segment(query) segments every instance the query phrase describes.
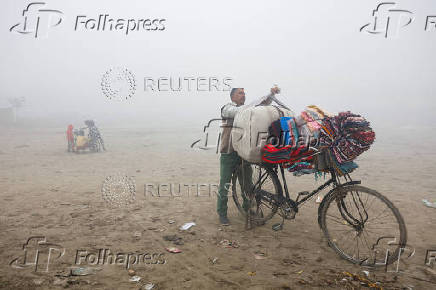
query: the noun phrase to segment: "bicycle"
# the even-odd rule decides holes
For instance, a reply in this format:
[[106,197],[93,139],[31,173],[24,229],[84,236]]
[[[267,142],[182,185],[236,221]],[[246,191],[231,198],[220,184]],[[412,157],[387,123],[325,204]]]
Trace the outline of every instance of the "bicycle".
[[[242,160],[233,173],[232,178],[232,196],[238,210],[246,219],[246,229],[252,228],[253,224],[258,225],[263,225],[277,213],[282,217],[282,222],[273,226],[274,230],[283,229],[284,219],[294,219],[302,205],[331,184],[332,188],[324,197],[318,208],[318,223],[331,248],[343,258],[355,264],[372,267],[389,265],[398,259],[407,242],[407,230],[403,219],[399,211],[386,197],[374,190],[360,185],[362,181],[352,180],[349,174],[339,176],[333,167],[328,166],[324,169],[331,177],[323,184],[311,192],[307,191],[299,192],[295,200],[290,197],[285,177],[283,164],[252,164]],[[388,239],[386,256],[380,256],[381,241]],[[317,157],[321,159],[325,152],[317,152]],[[371,236],[379,230],[381,235]],[[281,173],[282,185],[278,177],[279,172]],[[377,210],[376,204],[382,205],[381,209]],[[359,248],[359,244],[364,247],[363,252]],[[389,247],[394,247],[393,251],[389,251]],[[346,243],[351,240],[351,247]]]

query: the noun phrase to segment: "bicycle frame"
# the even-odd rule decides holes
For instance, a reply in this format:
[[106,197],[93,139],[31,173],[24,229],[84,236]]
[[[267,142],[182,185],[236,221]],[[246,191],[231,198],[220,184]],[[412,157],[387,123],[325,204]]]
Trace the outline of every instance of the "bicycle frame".
[[288,187],[286,181],[284,170],[284,168],[281,164],[278,166],[280,169],[281,177],[283,182],[283,186],[285,193],[286,198],[289,200],[294,201],[297,207],[298,207],[306,201],[315,195],[328,186],[333,183],[338,185],[338,179],[337,181],[336,173],[332,170],[330,170],[331,178],[328,180],[323,184],[300,200],[299,199],[299,194],[296,199],[297,200],[292,200],[289,193]]
[[360,184],[360,181],[353,181],[348,173],[344,177],[348,181],[342,184],[339,179],[334,169],[330,169],[329,172],[331,176],[327,181],[311,192],[304,195],[307,195],[299,201],[300,193],[295,200],[291,199],[286,181],[284,172],[284,168],[281,164],[277,166],[280,168],[281,176],[283,182],[283,186],[285,193],[286,198],[294,203],[297,208],[301,206],[305,202],[324,189],[330,185],[333,184],[335,188],[342,186],[356,184]]

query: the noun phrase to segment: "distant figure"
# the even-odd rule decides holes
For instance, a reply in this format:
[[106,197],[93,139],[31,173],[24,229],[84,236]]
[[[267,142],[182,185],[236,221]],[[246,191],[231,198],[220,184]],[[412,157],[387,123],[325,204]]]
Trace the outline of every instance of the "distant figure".
[[85,123],[87,126],[89,130],[88,136],[89,140],[89,145],[92,151],[99,151],[101,145],[104,151],[105,150],[106,151],[103,140],[100,133],[93,120],[86,120]]
[[75,151],[78,152],[80,151],[78,150],[87,150],[85,149],[89,147],[89,142],[88,138],[85,137],[85,134],[83,129],[79,129],[81,130],[76,131],[75,147]]
[[73,151],[74,143],[73,129],[73,125],[69,124],[66,132],[68,145],[68,152],[72,152]]

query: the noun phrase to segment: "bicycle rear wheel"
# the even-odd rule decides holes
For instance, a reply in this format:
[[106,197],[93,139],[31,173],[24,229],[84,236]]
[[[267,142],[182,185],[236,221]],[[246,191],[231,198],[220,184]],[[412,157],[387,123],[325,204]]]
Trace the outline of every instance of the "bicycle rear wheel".
[[232,176],[232,197],[241,215],[245,217],[247,216],[247,212],[250,211],[250,220],[258,224],[262,224],[273,217],[277,211],[280,203],[279,202],[283,200],[281,185],[276,173],[271,168],[247,163],[243,161],[235,170]]
[[406,246],[407,238],[407,233],[405,224],[403,219],[397,208],[385,197],[376,191],[362,186],[353,185],[336,188],[332,193],[327,196],[325,201],[320,206],[319,211],[321,228],[328,241],[329,246],[333,248],[341,257],[355,264],[372,267],[389,265],[398,259],[401,249]]

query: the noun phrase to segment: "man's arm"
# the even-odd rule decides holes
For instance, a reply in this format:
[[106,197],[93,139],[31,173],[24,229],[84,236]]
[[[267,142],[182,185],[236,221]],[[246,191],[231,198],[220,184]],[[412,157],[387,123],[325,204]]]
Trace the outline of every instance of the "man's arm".
[[237,113],[240,109],[245,107],[246,106],[242,106],[238,107],[230,103],[228,104],[227,104],[221,108],[221,117],[225,119],[233,119],[236,115]]
[[270,98],[275,94],[271,93],[267,95],[258,99],[257,99],[248,105],[249,106],[267,105],[271,104],[272,103],[272,99]]
[[280,90],[276,87],[271,89],[271,93],[265,96],[259,98],[247,105],[243,105],[238,107],[232,104],[228,104],[221,108],[221,114],[222,118],[231,118],[233,119],[240,110],[253,106],[263,105],[267,105],[271,104],[272,100],[271,97],[275,95]]

